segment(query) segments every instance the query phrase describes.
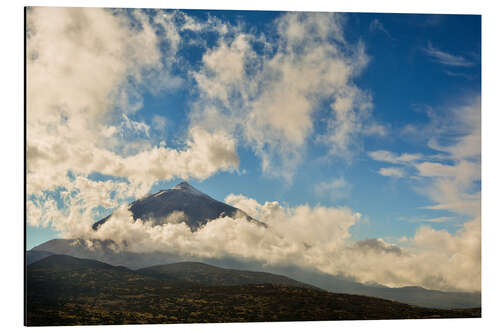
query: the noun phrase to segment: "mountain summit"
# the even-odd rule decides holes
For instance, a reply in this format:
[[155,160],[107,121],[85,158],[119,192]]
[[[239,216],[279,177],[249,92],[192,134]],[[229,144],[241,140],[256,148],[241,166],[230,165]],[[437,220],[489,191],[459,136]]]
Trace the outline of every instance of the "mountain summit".
[[[187,182],[182,182],[170,189],[163,190],[136,201],[130,204],[129,209],[132,212],[134,219],[148,220],[151,219],[157,224],[162,224],[170,222],[183,222],[187,224],[193,233],[194,232],[211,220],[226,216],[238,218],[244,218],[249,222],[265,226],[265,224],[254,219],[241,210],[214,199],[195,188]],[[95,231],[110,218],[110,215],[98,221],[92,226]]]
[[[198,190],[188,183],[184,181],[171,188],[173,189],[171,190],[181,190],[185,192],[188,192],[194,195],[205,195],[204,193]],[[158,193],[163,192],[165,191],[161,191]]]

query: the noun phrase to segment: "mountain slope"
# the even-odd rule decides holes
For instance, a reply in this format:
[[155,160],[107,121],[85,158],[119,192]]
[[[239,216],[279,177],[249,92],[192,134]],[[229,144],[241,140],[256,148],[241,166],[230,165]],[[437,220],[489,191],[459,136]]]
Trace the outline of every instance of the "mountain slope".
[[124,251],[116,252],[112,250],[111,245],[114,243],[110,240],[106,241],[93,240],[94,248],[91,249],[87,247],[85,241],[80,239],[53,239],[35,247],[28,252],[34,251],[39,252],[43,251],[55,254],[60,254],[69,255],[74,257],[91,259],[101,261],[113,265],[118,265],[125,266],[131,269],[136,269],[156,265],[163,264],[167,262],[177,262],[185,260],[190,260],[195,258],[186,258],[175,254],[169,253],[154,252],[148,253],[139,253]]
[[93,260],[78,259],[68,256],[53,255],[27,266],[27,326],[156,323],[222,322],[324,320],[388,319],[423,318],[446,318],[481,317],[481,309],[453,310],[441,310],[422,308],[370,297],[331,293],[317,289],[271,284],[263,284],[228,286],[204,286],[187,283],[175,282],[140,274],[126,268],[113,266]]
[[[131,270],[121,266],[114,266],[95,260],[77,258],[65,255],[52,255],[27,266],[28,287],[32,287],[37,283],[54,282],[54,289],[63,289],[67,286],[74,286],[78,289],[92,288],[94,284],[93,280],[105,279],[109,281],[126,281],[129,277],[138,275]],[[149,277],[144,277],[144,279],[152,279]],[[35,290],[29,288],[28,292]]]
[[214,266],[198,262],[181,262],[179,263],[153,266],[137,270],[136,272],[141,274],[168,279],[172,281],[185,281],[204,285],[217,286],[248,285],[246,284],[275,284],[293,286],[317,289],[318,288],[289,278],[285,276],[262,272],[228,269],[221,268]]
[[26,252],[26,264],[28,265],[30,264],[38,261],[49,256],[54,255],[54,253],[53,252],[45,251],[41,251],[31,250]]
[[[243,218],[250,222],[265,226],[265,224],[254,219],[241,210],[216,200],[205,194],[199,191],[186,182],[182,182],[171,189],[163,190],[134,202],[130,204],[129,209],[132,212],[134,219],[139,219],[145,220],[152,219],[155,223],[160,224],[164,223],[165,219],[176,212],[182,212],[183,216],[178,220],[185,222],[193,232],[197,230],[209,221],[217,218],[226,216]],[[93,228],[95,231],[110,218],[110,215],[94,223]]]

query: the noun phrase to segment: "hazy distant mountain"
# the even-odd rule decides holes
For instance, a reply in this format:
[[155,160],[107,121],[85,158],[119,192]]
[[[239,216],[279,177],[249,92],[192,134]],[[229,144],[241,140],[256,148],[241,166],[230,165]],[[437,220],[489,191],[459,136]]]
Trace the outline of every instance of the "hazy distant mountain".
[[355,294],[381,298],[418,306],[447,309],[481,307],[481,292],[446,292],[427,289],[416,286],[410,286],[398,288],[391,288],[379,285],[368,285],[352,281],[345,278],[318,272],[310,272],[303,270],[294,268],[292,269],[282,269],[276,272],[288,276],[297,280],[306,282],[332,292]]
[[[134,202],[130,204],[129,209],[132,212],[134,219],[140,219],[144,220],[151,219],[157,223],[162,224],[166,218],[175,212],[182,212],[184,216],[181,220],[187,224],[193,232],[209,221],[223,216],[238,217],[245,218],[248,222],[257,223],[265,227],[265,224],[254,219],[241,210],[214,199],[196,189],[186,182],[182,182],[172,188],[167,190],[163,190]],[[107,216],[94,224],[92,229],[96,230],[111,217]]]
[[[79,258],[88,258],[98,260],[113,265],[125,266],[131,269],[136,269],[185,261],[199,262],[243,270],[264,271],[268,273],[277,274],[333,292],[363,295],[383,298],[414,305],[445,309],[477,307],[481,305],[481,293],[454,293],[429,290],[417,287],[391,288],[361,284],[348,279],[298,267],[266,266],[253,262],[240,262],[236,260],[225,258],[202,258],[191,256],[180,256],[176,254],[155,252],[151,253],[137,253],[125,251],[116,252],[111,249],[112,240],[102,241],[94,240],[94,247],[90,250],[83,240],[71,239],[53,239],[34,248],[26,254],[28,263],[34,262],[45,257],[47,253],[62,254],[70,255]],[[164,218],[176,211],[184,214],[185,220],[193,232],[210,220],[222,216],[242,216],[250,223],[264,224],[254,219],[241,210],[218,201],[199,191],[187,183],[183,182],[171,189],[165,190],[136,201],[131,204],[130,208],[135,218],[145,219],[149,218],[156,219],[160,224]],[[205,277],[216,281],[223,272],[213,272],[211,276],[205,273]],[[106,217],[94,224],[94,229],[98,229],[110,217]],[[172,271],[175,266],[161,266]],[[229,283],[227,278],[224,283]],[[193,271],[189,274],[197,274]]]
[[[282,284],[261,283],[253,284],[208,286],[181,280],[174,281],[166,277],[155,277],[122,267],[117,267],[93,260],[82,259],[61,255],[53,255],[27,266],[27,326],[151,323],[224,322],[324,320],[389,319],[426,318],[448,318],[481,317],[481,309],[447,310],[428,309],[370,297],[331,293],[322,290]],[[196,263],[185,263],[178,265],[167,265],[166,271],[178,272],[198,270]],[[209,272],[218,271],[218,267],[203,267],[202,271]]]

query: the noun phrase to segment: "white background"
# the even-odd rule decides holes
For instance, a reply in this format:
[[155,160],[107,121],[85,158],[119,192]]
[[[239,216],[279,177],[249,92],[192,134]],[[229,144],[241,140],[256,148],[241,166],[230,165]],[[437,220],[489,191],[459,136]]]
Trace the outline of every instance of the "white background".
[[[500,326],[498,294],[500,255],[499,242],[496,238],[499,233],[498,208],[500,201],[498,188],[500,184],[498,175],[500,147],[500,124],[498,96],[500,92],[497,81],[500,74],[499,69],[500,17],[497,2],[485,0],[465,1],[423,0],[415,1],[380,0],[374,1],[351,0],[321,1],[317,0],[297,1],[281,1],[258,0],[237,2],[233,0],[208,0],[204,1],[178,0],[161,1],[145,0],[141,1],[105,0],[47,1],[23,1],[4,3],[0,10],[1,36],[0,40],[1,68],[0,113],[1,157],[0,239],[1,252],[0,271],[0,327],[5,328],[4,332],[23,330],[48,332],[79,331],[131,332],[139,329],[149,332],[167,329],[171,332],[233,332],[276,331],[301,332],[305,331],[324,332],[338,331],[343,332],[438,332],[483,332],[498,331]],[[24,39],[23,6],[79,6],[200,9],[243,9],[365,12],[481,14],[483,23],[482,58],[483,73],[482,96],[482,190],[483,282],[483,319],[431,320],[415,320],[281,323],[163,325],[71,327],[51,328],[23,328],[23,223],[24,205],[23,192],[24,156],[23,152],[24,128],[23,110],[24,104],[24,78],[23,43]]]

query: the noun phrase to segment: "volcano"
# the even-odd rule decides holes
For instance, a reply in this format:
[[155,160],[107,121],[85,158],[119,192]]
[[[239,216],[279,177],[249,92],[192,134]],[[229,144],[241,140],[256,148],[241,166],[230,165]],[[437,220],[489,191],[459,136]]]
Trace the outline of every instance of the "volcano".
[[[256,220],[240,209],[236,208],[214,199],[185,182],[182,182],[170,189],[163,190],[133,202],[129,205],[129,209],[132,213],[135,220],[140,219],[143,221],[152,220],[156,225],[166,223],[167,219],[171,221],[176,220],[187,224],[193,233],[210,221],[221,217],[242,218],[251,223],[255,223],[261,226],[267,226],[263,223]],[[111,216],[110,215],[94,223],[92,228],[97,231]]]
[[[266,265],[256,262],[223,257],[213,258],[174,253],[154,252],[132,252],[125,250],[116,252],[113,240],[92,240],[92,247],[88,246],[87,241],[82,239],[53,239],[35,247],[26,253],[26,263],[30,265],[54,255],[64,255],[82,259],[94,260],[114,266],[124,266],[150,278],[163,278],[167,275],[174,280],[194,280],[210,285],[218,284],[218,287],[227,287],[235,281],[240,283],[257,280],[247,271],[256,271],[284,276],[331,292],[377,297],[419,306],[446,309],[481,307],[481,293],[461,293],[445,292],[414,287],[392,288],[382,286],[364,285],[346,277],[330,275],[319,271],[294,266]],[[153,221],[157,224],[172,223],[172,215],[180,216],[176,223],[185,223],[193,233],[197,231],[211,221],[224,216],[238,218],[238,223],[254,223],[267,229],[266,224],[255,219],[242,210],[216,200],[184,181],[172,188],[152,194],[131,203],[128,207],[134,218],[144,221]],[[93,224],[93,229],[97,231],[109,220],[110,215]],[[259,282],[268,283],[267,275],[258,274]],[[205,264],[222,267],[225,269],[215,269]],[[283,281],[279,279],[273,282]]]

